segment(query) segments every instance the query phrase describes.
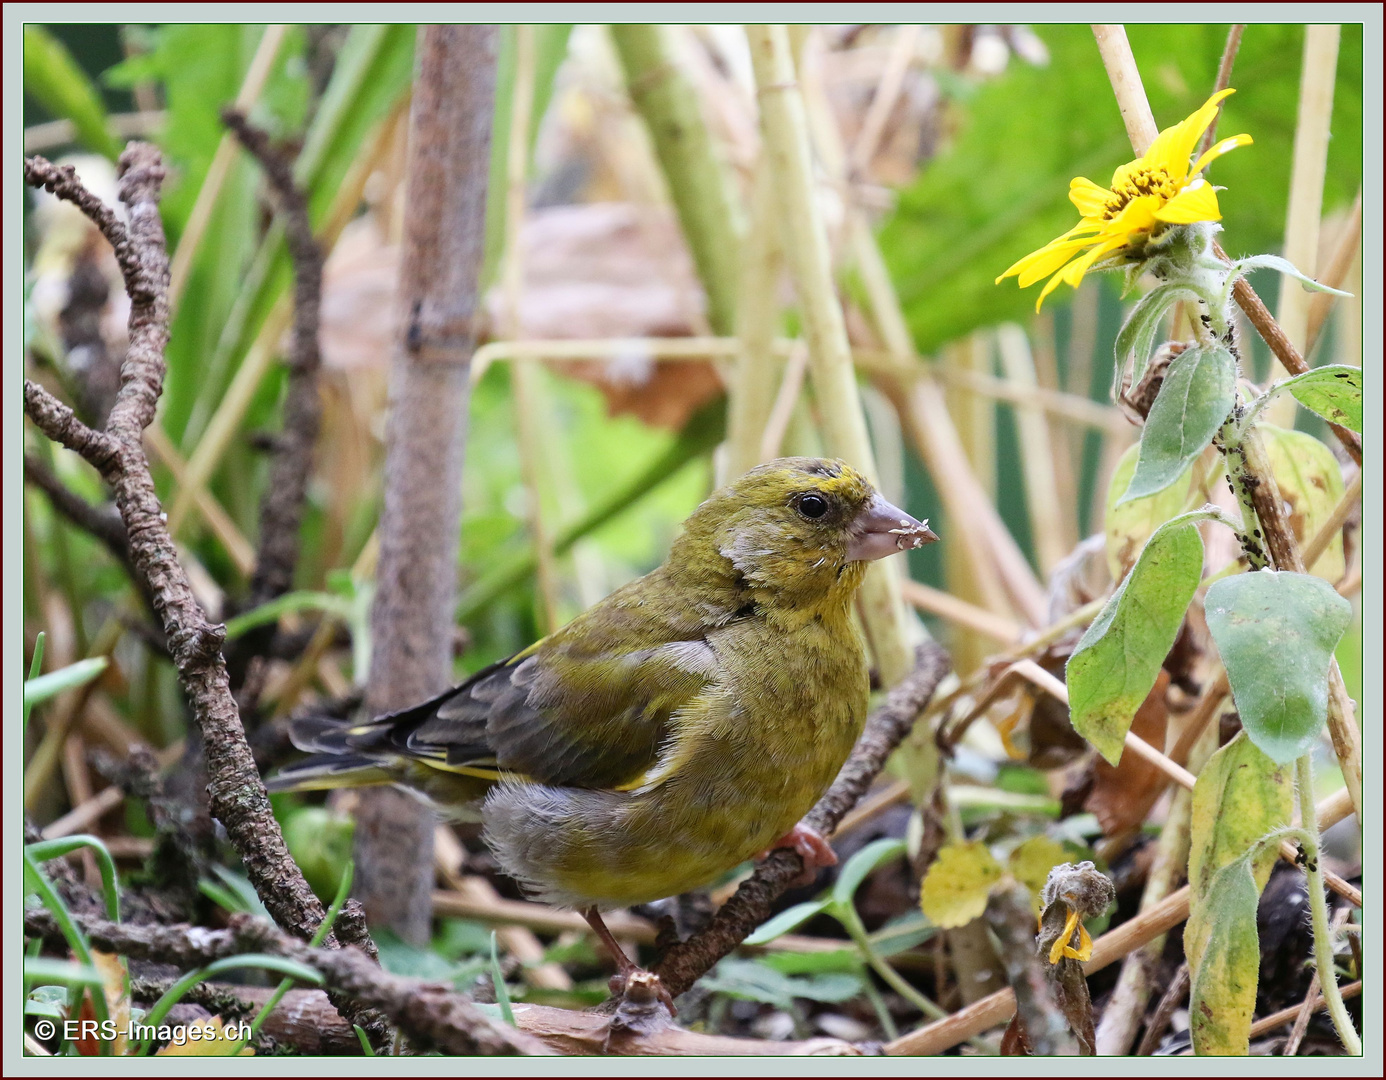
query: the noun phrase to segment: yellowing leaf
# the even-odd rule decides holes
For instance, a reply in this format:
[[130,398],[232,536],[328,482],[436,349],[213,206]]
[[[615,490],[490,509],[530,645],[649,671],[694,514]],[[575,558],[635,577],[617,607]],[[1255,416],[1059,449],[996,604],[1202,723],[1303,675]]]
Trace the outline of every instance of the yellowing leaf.
[[[1303,432],[1284,429],[1262,423],[1257,428],[1262,437],[1275,481],[1283,500],[1288,506],[1288,520],[1302,551],[1329,519],[1345,490],[1340,466],[1328,447],[1317,439]],[[1333,538],[1310,572],[1335,585],[1346,571],[1340,531]]]
[[1208,885],[1205,903],[1192,913],[1186,927],[1184,941],[1191,968],[1190,1023],[1194,1051],[1201,1055],[1244,1055],[1248,1053],[1251,1019],[1255,1003],[1260,957],[1256,920],[1259,892],[1248,857],[1242,857],[1216,871]]
[[110,1019],[115,1024],[116,1032],[110,1051],[113,1056],[123,1056],[127,1049],[127,1034],[130,1018],[129,978],[124,958],[114,954],[105,953],[92,949],[91,954],[92,964],[101,973]]
[[1052,868],[1070,860],[1070,855],[1061,844],[1045,835],[1038,835],[1030,838],[1013,850],[1008,860],[1008,868],[1011,874],[1024,885],[1031,895],[1031,903],[1038,918],[1042,908],[1040,896]]
[[1256,920],[1258,901],[1278,852],[1269,844],[1254,864],[1249,855],[1259,839],[1289,822],[1294,789],[1287,769],[1279,767],[1242,732],[1212,756],[1198,777],[1193,791],[1189,863],[1190,916],[1184,941],[1192,977],[1191,1020],[1195,1050],[1200,1054],[1246,1054],[1260,960]]
[[983,914],[991,888],[1002,876],[1002,868],[981,841],[948,844],[940,850],[936,860],[925,875],[921,888],[921,907],[925,915],[940,928],[956,928],[964,925]]
[[[213,1017],[208,1021],[190,1023],[175,1031],[181,1033],[182,1043],[170,1042],[158,1052],[156,1056],[227,1056],[241,1040],[237,1028],[226,1030],[220,1017]],[[248,1046],[240,1051],[240,1056],[254,1056],[254,1049]]]
[[1190,466],[1185,475],[1170,486],[1153,495],[1124,502],[1119,502],[1128,488],[1135,469],[1140,447],[1133,443],[1118,461],[1109,484],[1104,525],[1107,563],[1114,582],[1120,582],[1134,565],[1145,543],[1160,525],[1182,512],[1188,503],[1194,466]]
[[[1189,866],[1192,910],[1205,900],[1215,872],[1245,854],[1259,838],[1290,822],[1294,786],[1289,768],[1278,766],[1250,740],[1245,730],[1215,753],[1200,773],[1193,789]],[[1258,860],[1252,869],[1258,890],[1263,889],[1277,854],[1271,848]]]

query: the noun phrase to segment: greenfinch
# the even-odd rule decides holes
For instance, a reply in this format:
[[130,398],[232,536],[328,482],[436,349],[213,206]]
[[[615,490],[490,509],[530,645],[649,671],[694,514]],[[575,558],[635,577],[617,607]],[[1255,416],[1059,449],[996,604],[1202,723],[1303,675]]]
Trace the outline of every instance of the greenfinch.
[[782,458],[757,467],[709,497],[692,513],[663,566],[630,583],[543,640],[419,705],[361,724],[302,717],[290,726],[294,744],[314,755],[270,781],[272,791],[395,783],[412,790],[452,817],[482,821],[484,838],[502,868],[534,896],[556,906],[581,910],[606,938],[598,912],[669,897],[704,885],[758,852],[793,845],[811,867],[836,861],[825,840],[796,824],[833,781],[863,728],[869,693],[867,659],[849,609],[870,561],[938,539],[926,525],[886,501],[859,472],[841,460]]

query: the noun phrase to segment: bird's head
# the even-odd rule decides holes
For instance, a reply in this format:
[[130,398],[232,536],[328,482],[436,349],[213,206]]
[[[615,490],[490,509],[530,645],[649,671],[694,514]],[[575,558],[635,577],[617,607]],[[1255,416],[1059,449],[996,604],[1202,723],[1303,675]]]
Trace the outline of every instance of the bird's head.
[[841,460],[795,457],[778,459],[750,470],[704,502],[689,520],[681,543],[690,557],[696,544],[700,562],[715,554],[748,589],[792,605],[817,602],[834,593],[850,596],[860,582],[867,562],[935,541],[937,536],[918,520],[886,501],[863,475]]

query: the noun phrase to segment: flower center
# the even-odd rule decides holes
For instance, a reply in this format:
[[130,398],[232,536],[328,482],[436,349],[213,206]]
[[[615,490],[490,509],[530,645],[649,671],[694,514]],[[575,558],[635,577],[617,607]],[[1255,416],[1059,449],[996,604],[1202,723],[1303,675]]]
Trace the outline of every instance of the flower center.
[[1120,169],[1114,179],[1110,196],[1107,200],[1103,214],[1104,220],[1112,220],[1135,198],[1148,195],[1155,195],[1163,202],[1167,202],[1178,193],[1177,185],[1162,167],[1134,166]]

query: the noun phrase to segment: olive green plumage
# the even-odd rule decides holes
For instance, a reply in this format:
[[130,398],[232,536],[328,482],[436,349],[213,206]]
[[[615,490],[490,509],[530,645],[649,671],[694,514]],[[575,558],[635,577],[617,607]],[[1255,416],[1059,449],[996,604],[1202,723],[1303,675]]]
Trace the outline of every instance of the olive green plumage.
[[318,754],[271,781],[279,790],[400,782],[454,815],[479,817],[500,864],[538,897],[563,906],[608,908],[653,900],[701,886],[788,833],[831,783],[861,731],[869,699],[866,657],[848,612],[869,559],[934,538],[925,527],[884,502],[862,475],[840,462],[791,457],[760,466],[711,496],[693,513],[663,566],[616,591],[554,634],[430,701],[361,726],[306,719],[293,725],[294,743]]

